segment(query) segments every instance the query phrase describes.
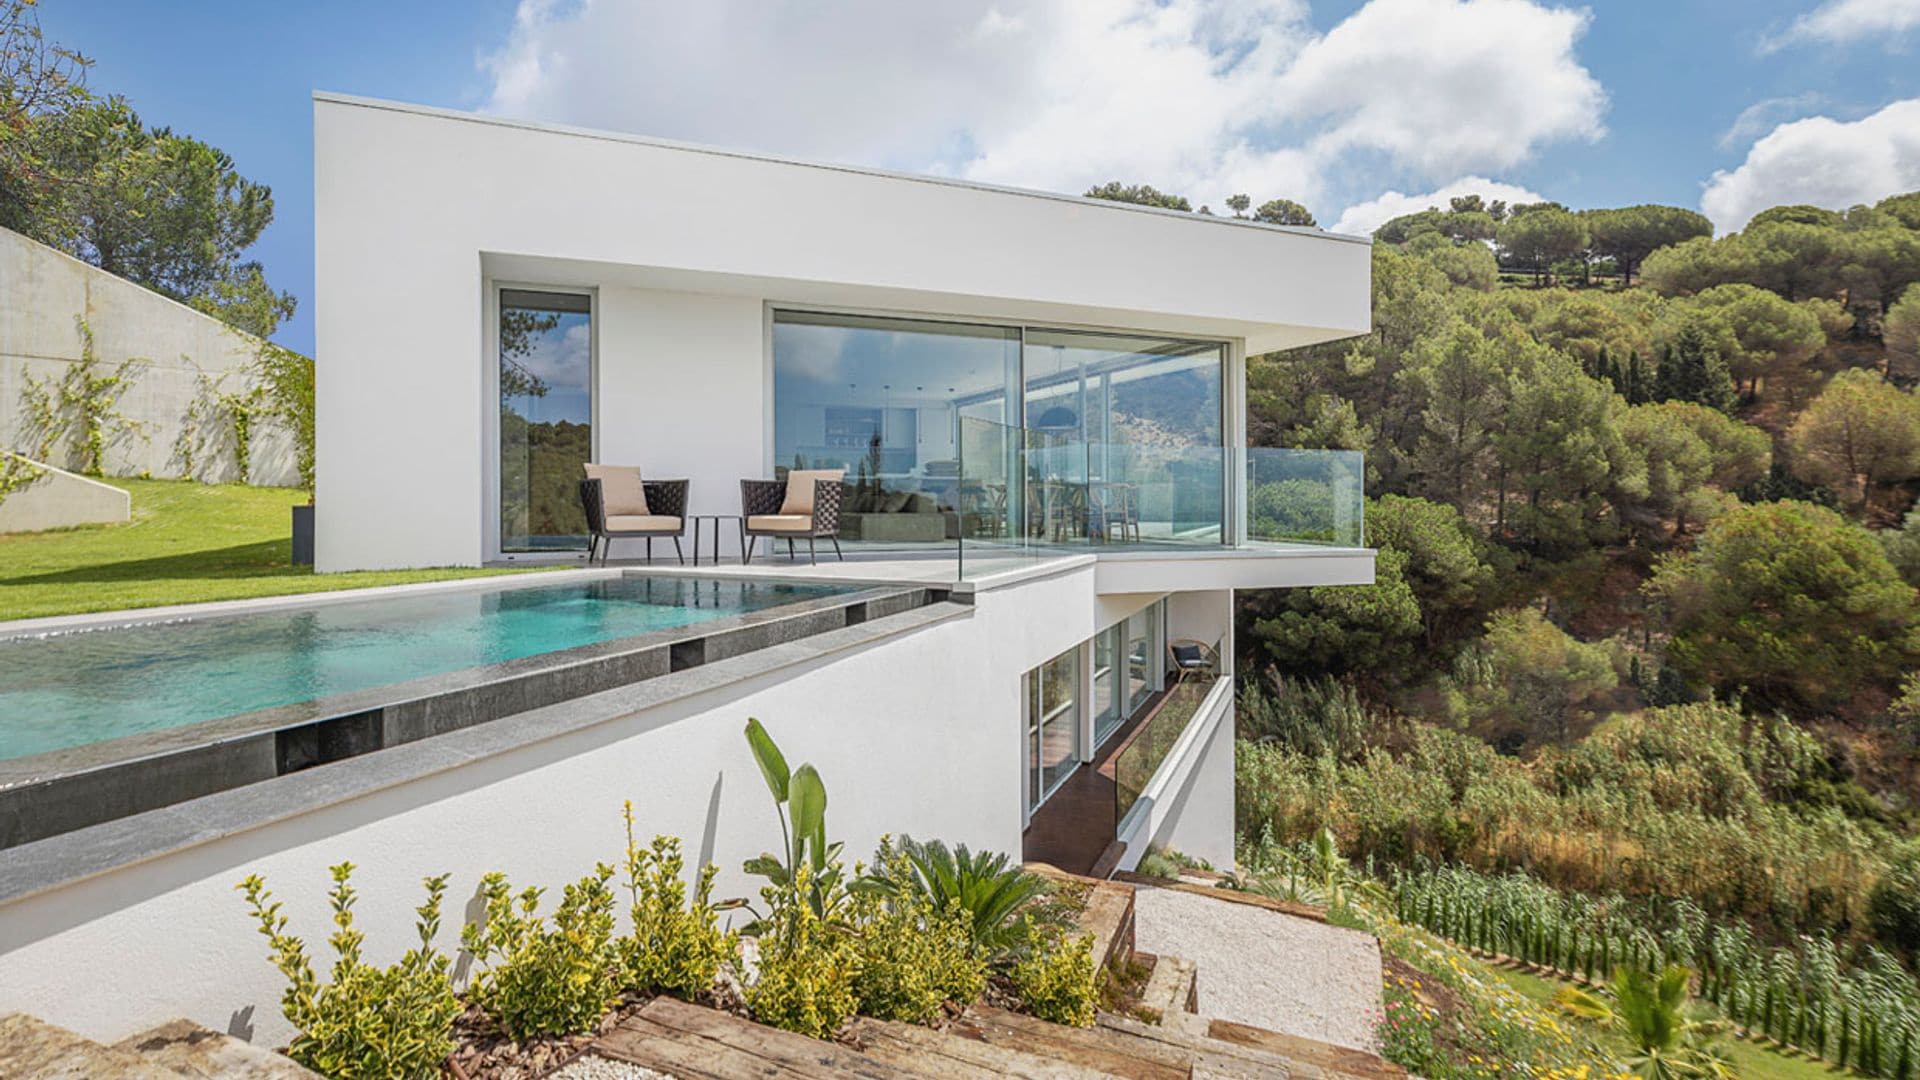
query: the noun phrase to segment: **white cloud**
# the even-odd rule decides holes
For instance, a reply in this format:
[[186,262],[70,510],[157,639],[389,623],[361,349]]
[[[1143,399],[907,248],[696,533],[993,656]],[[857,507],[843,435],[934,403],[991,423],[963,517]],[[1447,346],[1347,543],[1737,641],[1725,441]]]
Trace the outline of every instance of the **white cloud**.
[[587,389],[590,371],[591,331],[586,320],[576,317],[568,320],[570,324],[557,333],[550,331],[536,335],[531,340],[529,350],[519,361],[519,365],[554,391],[583,391]]
[[1744,162],[1734,169],[1717,171],[1705,186],[1700,209],[1723,232],[1740,229],[1758,211],[1777,205],[1803,203],[1839,209],[1920,188],[1920,98],[1897,101],[1868,116],[1850,122],[1819,116],[1781,124],[1752,145]]
[[1324,34],[1313,29],[1305,0],[952,0],[935,5],[869,0],[821,6],[797,0],[714,0],[687,7],[593,0],[563,7],[554,0],[522,0],[509,39],[483,63],[493,82],[487,109],[507,114],[1072,192],[1112,179],[1150,183],[1216,207],[1232,193],[1320,202],[1343,167],[1416,184],[1513,166],[1553,140],[1600,138],[1607,95],[1573,52],[1589,16],[1532,0],[1373,0]]
[[1427,177],[1459,175],[1465,169],[1508,168],[1525,159],[1539,143],[1566,138],[1593,140],[1604,134],[1605,91],[1574,56],[1574,46],[1589,21],[1585,11],[1550,8],[1525,0],[1373,0],[1307,47],[1273,84],[1276,109],[1330,118],[1332,124],[1315,135],[1309,145],[1323,155],[1355,149],[1380,151]]
[[1469,175],[1424,194],[1409,194],[1391,190],[1376,198],[1348,207],[1329,228],[1336,232],[1358,235],[1368,234],[1392,218],[1434,207],[1445,209],[1452,197],[1477,193],[1488,201],[1501,200],[1511,205],[1544,201],[1544,197],[1528,188]]
[[1826,103],[1825,95],[1817,91],[1809,91],[1802,94],[1764,99],[1743,109],[1717,140],[1717,144],[1723,151],[1747,142],[1785,121],[1803,117]]
[[1796,43],[1816,43],[1842,45],[1870,39],[1897,40],[1920,25],[1920,0],[1828,0],[1813,10],[1798,17],[1785,32],[1762,43],[1760,49],[1764,55]]

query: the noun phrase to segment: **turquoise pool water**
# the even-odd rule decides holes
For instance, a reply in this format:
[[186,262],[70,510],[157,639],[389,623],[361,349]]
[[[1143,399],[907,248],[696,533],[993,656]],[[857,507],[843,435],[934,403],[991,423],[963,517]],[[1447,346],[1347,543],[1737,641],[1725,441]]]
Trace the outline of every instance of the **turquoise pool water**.
[[209,720],[742,614],[800,601],[856,591],[843,586],[670,577],[627,577],[561,585],[449,591],[415,596],[351,601],[274,612],[0,640],[0,760]]

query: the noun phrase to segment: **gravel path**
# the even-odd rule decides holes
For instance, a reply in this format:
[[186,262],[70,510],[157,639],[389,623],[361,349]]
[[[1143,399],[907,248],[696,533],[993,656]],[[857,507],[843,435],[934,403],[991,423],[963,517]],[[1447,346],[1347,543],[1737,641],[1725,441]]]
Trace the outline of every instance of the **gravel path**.
[[1136,946],[1145,953],[1183,957],[1197,964],[1199,1014],[1375,1052],[1374,1025],[1383,1011],[1381,965],[1377,941],[1370,935],[1243,904],[1172,890],[1141,886],[1136,891]]
[[580,1058],[549,1075],[548,1080],[675,1080],[671,1075],[629,1063],[617,1061],[589,1054]]

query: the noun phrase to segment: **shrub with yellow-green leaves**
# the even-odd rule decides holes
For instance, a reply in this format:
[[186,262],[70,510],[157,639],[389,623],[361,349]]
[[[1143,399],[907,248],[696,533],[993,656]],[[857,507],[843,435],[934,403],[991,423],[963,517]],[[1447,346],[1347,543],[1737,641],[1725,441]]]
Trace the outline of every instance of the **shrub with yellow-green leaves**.
[[625,805],[627,886],[631,899],[632,932],[616,942],[625,984],[629,989],[664,992],[686,1000],[711,989],[722,965],[734,961],[738,954],[738,935],[719,930],[717,913],[710,900],[716,867],[710,863],[698,872],[689,904],[680,841],[675,837],[657,836],[649,848],[640,847],[634,838],[632,803]]
[[907,856],[883,837],[868,885],[855,897],[853,918],[858,928],[861,967],[854,984],[862,1015],[921,1024],[934,1020],[948,1000],[966,1006],[978,1001],[985,988],[987,965],[973,945],[971,913],[955,899],[943,911],[912,886],[914,867]]
[[537,911],[543,889],[530,887],[514,895],[504,874],[491,872],[482,879],[486,921],[462,927],[462,944],[485,968],[473,983],[472,998],[513,1038],[590,1032],[612,1006],[621,989],[620,955],[614,944],[614,895],[608,883],[615,870],[600,863],[593,873],[566,887],[549,927]]
[[449,958],[433,948],[448,877],[425,878],[428,900],[416,909],[419,944],[389,968],[367,966],[359,959],[364,935],[353,926],[352,863],[331,867],[334,886],[330,894],[335,930],[329,941],[337,955],[328,984],[318,982],[301,939],[285,933],[288,920],[258,874],[249,876],[238,885],[272,950],[272,962],[290,982],[282,998],[283,1013],[298,1031],[287,1052],[294,1061],[325,1076],[347,1080],[415,1080],[436,1077],[452,1048],[451,1027],[461,1008],[448,976]]
[[1008,973],[1014,989],[1029,1013],[1043,1020],[1076,1027],[1093,1026],[1098,993],[1091,935],[1075,937],[1060,935],[1049,939],[1012,967]]
[[757,936],[756,978],[745,988],[745,1000],[754,1018],[765,1024],[817,1038],[829,1038],[860,1005],[855,985],[861,969],[859,942],[843,928],[826,922],[810,903],[812,867],[802,861],[786,884],[769,886],[761,891],[768,908]]

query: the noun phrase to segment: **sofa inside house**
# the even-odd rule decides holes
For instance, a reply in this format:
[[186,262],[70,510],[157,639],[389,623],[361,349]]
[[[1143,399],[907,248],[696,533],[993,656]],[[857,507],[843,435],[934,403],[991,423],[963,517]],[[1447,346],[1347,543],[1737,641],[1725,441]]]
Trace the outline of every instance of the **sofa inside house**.
[[959,514],[941,510],[937,498],[925,492],[887,489],[878,485],[848,484],[840,516],[839,538],[852,541],[937,542],[957,539],[960,534]]

